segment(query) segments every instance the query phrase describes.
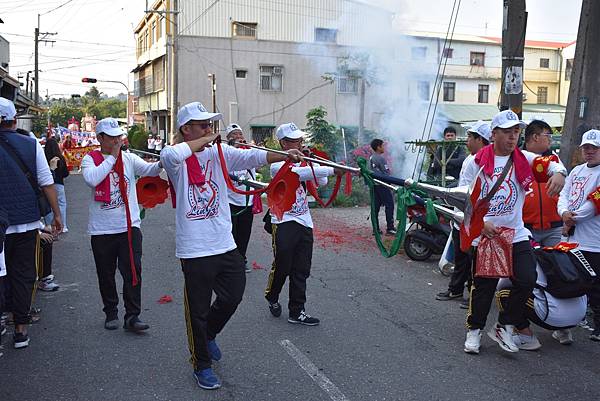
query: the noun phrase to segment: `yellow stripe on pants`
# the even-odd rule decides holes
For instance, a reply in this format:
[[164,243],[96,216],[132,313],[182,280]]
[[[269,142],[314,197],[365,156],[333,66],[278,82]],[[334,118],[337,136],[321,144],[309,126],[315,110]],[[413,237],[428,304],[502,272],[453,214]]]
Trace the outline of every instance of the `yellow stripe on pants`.
[[276,269],[276,238],[277,226],[276,224],[272,224],[272,247],[274,259],[273,260],[272,267],[269,274],[267,286],[265,290],[265,296],[267,296],[271,290],[273,280]]
[[193,333],[192,324],[189,305],[188,300],[187,291],[187,287],[184,282],[184,311],[186,323],[186,328],[188,340],[188,347],[191,355],[190,362],[193,366],[195,370],[197,365],[197,360],[195,354],[194,336]]

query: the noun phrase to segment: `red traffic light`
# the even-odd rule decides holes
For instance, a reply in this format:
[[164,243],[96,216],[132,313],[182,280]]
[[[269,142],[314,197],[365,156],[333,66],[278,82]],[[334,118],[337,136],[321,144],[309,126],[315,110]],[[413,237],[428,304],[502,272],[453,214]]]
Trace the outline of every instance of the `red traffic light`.
[[93,78],[82,78],[82,82],[87,83],[96,83],[97,81],[97,79]]

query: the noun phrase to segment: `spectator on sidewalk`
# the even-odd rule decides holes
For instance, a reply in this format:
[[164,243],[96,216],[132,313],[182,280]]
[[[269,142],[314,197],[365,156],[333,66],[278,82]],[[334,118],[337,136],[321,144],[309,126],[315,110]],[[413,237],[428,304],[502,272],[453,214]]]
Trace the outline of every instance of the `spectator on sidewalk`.
[[460,143],[454,144],[451,142],[456,141],[457,137],[456,131],[454,127],[449,126],[444,129],[443,136],[443,140],[451,143],[449,145],[439,145],[433,158],[429,174],[435,176],[442,174],[442,148],[445,146],[446,164],[446,169],[445,176],[451,176],[458,180],[460,176],[460,172],[464,161],[466,157],[464,146]]

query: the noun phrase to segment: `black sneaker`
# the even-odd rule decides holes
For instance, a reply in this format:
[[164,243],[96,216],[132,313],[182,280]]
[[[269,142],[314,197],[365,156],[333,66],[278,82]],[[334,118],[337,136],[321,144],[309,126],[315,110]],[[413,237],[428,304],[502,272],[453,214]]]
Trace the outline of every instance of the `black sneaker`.
[[397,234],[397,230],[393,228],[390,228],[386,230],[386,235],[395,235]]
[[463,294],[453,293],[449,290],[446,290],[448,291],[438,293],[435,298],[436,300],[445,301],[460,298],[464,297],[463,296]]
[[141,321],[137,316],[133,316],[125,321],[123,328],[126,330],[134,332],[138,332],[143,331],[149,329],[149,325]]
[[288,319],[288,322],[294,324],[300,324],[310,326],[314,326],[319,325],[320,321],[319,319],[312,317],[309,315],[304,312],[306,311],[301,311],[299,315],[300,316],[294,317],[290,316]]
[[281,304],[280,306],[279,302],[275,302],[273,303],[269,302],[269,309],[271,313],[274,317],[278,317],[281,315],[282,311]]
[[594,341],[600,341],[600,329],[596,328],[596,330],[595,328],[589,338]]
[[29,338],[27,334],[19,333],[15,332],[13,336],[14,344],[14,348],[17,349],[24,348],[28,346],[29,344]]

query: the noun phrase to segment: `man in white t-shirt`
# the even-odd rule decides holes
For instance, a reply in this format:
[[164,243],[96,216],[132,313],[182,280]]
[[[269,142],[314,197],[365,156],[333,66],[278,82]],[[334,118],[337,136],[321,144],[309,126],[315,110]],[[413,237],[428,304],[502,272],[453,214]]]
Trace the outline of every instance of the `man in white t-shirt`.
[[[231,214],[232,226],[232,231],[238,250],[244,258],[246,272],[251,272],[252,268],[248,264],[246,253],[251,234],[253,219],[253,213],[252,208],[254,197],[253,195],[247,195],[239,194],[233,191],[229,191],[228,195]],[[241,128],[238,124],[230,124],[226,129],[226,137],[230,145],[237,148],[244,148],[238,143],[247,143]],[[255,179],[256,174],[255,169],[249,169],[232,172],[238,177]],[[236,188],[247,191],[247,187],[243,184],[236,184]]]
[[160,153],[163,147],[163,141],[161,136],[159,135],[155,135],[154,144],[155,151],[158,155]]
[[[279,296],[285,282],[289,277],[288,323],[312,326],[320,324],[320,320],[305,313],[306,291],[306,281],[310,274],[313,246],[313,222],[311,217],[307,199],[307,185],[316,178],[316,185],[326,185],[328,176],[335,174],[342,175],[343,171],[328,167],[315,165],[311,166],[303,166],[297,163],[292,169],[299,177],[302,184],[296,190],[296,199],[290,210],[285,212],[281,220],[271,214],[274,258],[265,293],[265,297],[268,302],[271,314],[276,317],[281,316],[282,308],[279,302]],[[305,134],[293,123],[287,123],[278,127],[276,134],[282,150],[301,149]],[[271,166],[271,175],[275,176],[281,167],[283,163],[276,163]]]
[[[482,148],[464,169],[464,183],[471,185],[479,176],[482,181],[481,199],[485,198],[497,182],[510,158],[513,162],[503,181],[489,201],[489,210],[483,219],[484,223],[482,234],[471,243],[476,248],[482,235],[490,239],[498,236],[502,227],[514,228],[514,236],[512,240],[513,286],[507,308],[499,313],[498,322],[487,333],[505,351],[516,352],[521,348],[533,349],[541,346],[533,333],[527,331],[529,323],[525,316],[526,301],[535,285],[535,271],[536,263],[529,240],[530,232],[524,227],[522,212],[525,195],[533,181],[531,166],[537,155],[516,148],[521,130],[525,125],[511,109],[499,113],[493,118],[491,126],[493,144]],[[481,337],[495,292],[498,279],[478,277],[474,274],[467,320],[468,330],[464,347],[466,353],[479,354]],[[550,195],[557,193],[563,188],[566,170],[562,164],[551,161],[547,173],[550,177],[547,186]],[[529,344],[515,344],[512,336],[516,328],[525,332],[519,337]],[[477,250],[474,254],[473,272],[477,271]]]
[[[537,277],[536,286],[527,300],[525,311],[527,319],[538,326],[553,331],[553,337],[564,345],[572,344],[573,340],[572,335],[569,329],[576,326],[585,316],[587,307],[587,298],[585,295],[573,298],[557,298],[552,295],[546,290],[547,284],[547,279],[542,269],[537,265],[536,270]],[[499,304],[502,309],[508,307],[508,301],[512,288],[512,282],[508,279],[500,279],[497,286],[496,298]],[[516,332],[513,335],[515,344],[520,342],[520,333]]]
[[[246,280],[243,257],[237,249],[232,233],[227,184],[222,169],[217,146],[210,145],[219,135],[212,132],[213,121],[222,119],[221,113],[209,113],[200,102],[192,102],[182,107],[177,114],[178,133],[174,139],[175,145],[162,148],[161,160],[172,184],[176,195],[176,256],[180,259],[184,277],[185,313],[189,346],[195,379],[201,388],[209,390],[220,388],[221,383],[211,367],[211,360],[220,360],[222,355],[215,339],[232,316],[242,299]],[[288,157],[255,149],[243,150],[222,144],[224,161],[229,172],[250,169],[289,158],[295,161],[302,160],[302,153],[297,150],[288,152]],[[217,295],[211,306],[213,292]]]
[[[104,327],[108,330],[117,330],[119,323],[117,306],[119,301],[115,279],[115,271],[117,266],[123,279],[123,299],[125,307],[124,329],[136,332],[149,329],[149,325],[138,319],[141,312],[141,274],[142,240],[140,212],[138,204],[135,180],[135,176],[158,176],[161,170],[160,162],[148,163],[135,154],[121,151],[123,132],[114,118],[106,118],[99,121],[96,126],[97,137],[100,143],[100,150],[91,152],[82,159],[82,172],[84,180],[91,189],[90,194],[88,232],[91,236],[91,244],[94,256],[100,292],[104,306],[103,310],[106,316]],[[121,179],[123,179],[126,197],[123,196]],[[125,206],[128,205],[129,217]]]
[[[588,130],[583,134],[580,146],[582,156],[585,162],[573,168],[567,179],[564,187],[560,195],[557,207],[569,236],[567,241],[578,243],[578,247],[590,264],[598,276],[600,276],[600,153],[600,130]],[[596,283],[588,294],[591,308],[594,313],[594,330],[590,337],[591,340],[600,341],[600,283]]]
[[149,134],[147,141],[147,148],[150,153],[155,153],[155,140],[152,134]]

